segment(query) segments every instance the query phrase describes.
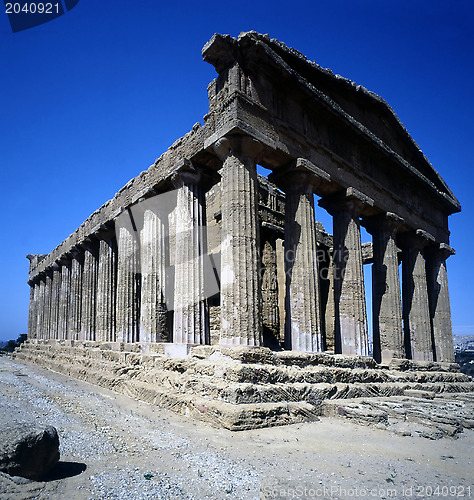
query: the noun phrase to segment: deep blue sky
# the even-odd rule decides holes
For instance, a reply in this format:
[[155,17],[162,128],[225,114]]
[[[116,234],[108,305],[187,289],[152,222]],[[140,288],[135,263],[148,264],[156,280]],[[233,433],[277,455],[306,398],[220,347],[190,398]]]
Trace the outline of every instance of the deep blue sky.
[[203,62],[199,51],[214,32],[237,34],[253,29],[279,39],[317,62],[381,95],[390,105],[462,203],[463,212],[449,218],[453,244],[458,254],[447,261],[455,333],[474,333],[473,254],[474,184],[473,166],[474,4],[470,1],[380,0],[263,2],[253,1],[225,2],[163,2],[152,0],[80,0],[75,8],[55,21],[12,35],[6,14],[0,13],[1,108],[0,129],[3,216],[1,222],[0,340],[15,338],[26,330],[29,289],[26,283],[28,267],[26,253],[48,253],[129,180],[153,163],[175,140],[186,133],[207,111],[207,85],[215,75],[214,68]]

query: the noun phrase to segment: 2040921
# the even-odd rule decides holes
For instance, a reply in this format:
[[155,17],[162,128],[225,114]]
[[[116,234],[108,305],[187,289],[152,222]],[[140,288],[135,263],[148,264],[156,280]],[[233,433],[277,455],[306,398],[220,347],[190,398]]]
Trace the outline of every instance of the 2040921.
[[30,3],[26,2],[24,3],[5,3],[5,12],[8,14],[18,14],[22,13],[37,14],[60,14],[60,3],[36,3],[32,2]]

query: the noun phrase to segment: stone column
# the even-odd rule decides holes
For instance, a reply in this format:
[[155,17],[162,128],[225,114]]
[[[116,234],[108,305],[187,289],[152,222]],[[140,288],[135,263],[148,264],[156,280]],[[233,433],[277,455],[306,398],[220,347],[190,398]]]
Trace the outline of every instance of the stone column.
[[334,252],[333,248],[328,248],[327,265],[327,274],[328,286],[327,284],[328,294],[325,311],[325,348],[329,351],[335,351],[335,326],[336,322],[335,319],[336,315],[335,302],[334,277],[334,261],[333,256]]
[[41,339],[45,338],[44,335],[44,321],[45,299],[45,278],[40,276],[39,281],[38,301],[37,308],[38,312],[37,312],[36,335],[36,339]]
[[352,188],[348,188],[344,195],[321,200],[320,204],[324,207],[333,215],[334,233],[333,237],[334,245],[333,255],[334,263],[334,278],[336,322],[335,326],[336,340],[336,352],[349,355],[356,355],[369,356],[365,294],[360,227],[360,215],[364,205],[373,205],[373,200]]
[[96,313],[97,266],[98,268],[97,249],[95,243],[91,242],[87,242],[84,251],[84,263],[83,268],[82,291],[81,320],[81,329],[80,340],[95,341]]
[[173,342],[187,344],[202,344],[209,343],[208,324],[204,299],[204,264],[203,260],[204,252],[204,240],[203,227],[205,219],[204,214],[204,198],[200,183],[200,173],[191,163],[185,163],[174,173],[173,182],[177,190],[176,223],[176,236],[174,304]]
[[124,342],[129,343],[139,341],[139,316],[140,279],[139,272],[139,245],[135,222],[132,216],[131,211],[127,210],[120,215],[116,221],[117,251],[117,279],[116,312],[116,338],[118,342]]
[[266,239],[262,252],[262,321],[265,334],[269,335],[269,341],[276,347],[280,347],[280,314],[278,304],[279,299],[278,288],[277,266],[276,255],[276,241],[273,239]]
[[296,172],[286,177],[285,232],[286,309],[285,342],[288,349],[306,352],[318,352],[323,351],[320,315],[320,300],[319,279],[313,191],[313,176],[305,172]]
[[400,239],[403,246],[402,263],[403,311],[405,335],[405,346],[407,354],[412,360],[433,361],[433,349],[431,335],[430,318],[425,261],[423,255],[423,249],[434,240],[433,236],[420,229],[415,232],[405,233]]
[[59,339],[59,302],[61,286],[61,267],[55,263],[53,268],[52,287],[51,295],[50,332],[50,339]]
[[30,300],[29,304],[28,327],[28,339],[32,339],[36,338],[37,315],[38,313],[38,299],[39,283],[29,282],[30,288]]
[[142,281],[141,292],[140,319],[140,339],[144,342],[163,342],[168,341],[167,314],[167,308],[165,303],[166,259],[168,248],[168,212],[160,210],[160,195],[140,202],[143,209],[143,226],[140,232],[140,252]]
[[96,340],[102,342],[115,342],[115,315],[116,293],[117,248],[115,239],[115,235],[113,231],[104,231],[99,234],[98,267],[97,289],[96,304]]
[[51,329],[51,300],[52,294],[53,272],[50,268],[45,271],[45,285],[44,302],[43,323],[42,327],[43,333],[43,339],[50,339]]
[[61,267],[61,286],[59,296],[58,328],[58,339],[67,339],[68,326],[70,309],[71,295],[71,261],[63,261]]
[[394,213],[386,213],[366,220],[366,227],[373,237],[373,243],[374,263],[372,269],[373,332],[374,357],[377,362],[388,363],[394,358],[405,358],[402,309],[398,261],[398,248],[396,244],[396,232],[403,220]]
[[69,309],[69,317],[67,335],[67,339],[74,340],[78,340],[81,332],[82,324],[81,318],[82,316],[82,272],[84,261],[84,252],[82,248],[74,248],[71,252],[71,289]]
[[262,341],[261,294],[259,274],[259,256],[258,185],[256,169],[256,155],[261,151],[261,145],[256,141],[248,137],[235,136],[221,139],[215,144],[214,149],[223,162],[221,172],[222,225],[221,254],[221,319],[220,344],[226,346],[260,346]]
[[432,335],[434,346],[435,361],[446,362],[454,362],[455,360],[451,319],[451,313],[447,278],[446,259],[455,253],[453,249],[445,243],[441,243],[438,247],[431,247],[427,253],[427,274],[428,294],[430,306],[430,313],[432,328]]

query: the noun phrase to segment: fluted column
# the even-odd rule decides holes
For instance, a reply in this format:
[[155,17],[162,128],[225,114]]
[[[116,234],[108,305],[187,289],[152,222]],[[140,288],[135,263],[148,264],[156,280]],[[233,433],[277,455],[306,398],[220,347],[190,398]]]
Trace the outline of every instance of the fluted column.
[[44,302],[43,323],[42,327],[43,333],[43,339],[50,339],[51,329],[51,301],[52,293],[53,273],[51,269],[45,270],[45,285]]
[[116,221],[116,231],[118,251],[117,252],[117,279],[116,312],[116,337],[117,341],[130,343],[139,341],[139,305],[140,287],[139,266],[139,245],[135,222],[130,211],[128,211],[122,213]]
[[50,334],[49,338],[54,339],[59,339],[59,303],[61,284],[61,267],[55,264],[53,268],[52,287],[51,295],[50,320]]
[[63,261],[61,267],[61,286],[59,296],[58,328],[58,339],[67,339],[68,326],[70,309],[71,295],[71,261]]
[[286,283],[286,316],[285,335],[287,348],[294,350],[306,352],[318,352],[323,350],[322,341],[320,315],[320,302],[319,279],[312,178],[311,174],[303,172],[296,172],[287,176],[286,181],[285,228],[285,261]]
[[396,244],[396,232],[403,220],[394,213],[386,213],[366,220],[366,227],[373,237],[373,247],[374,263],[372,269],[373,330],[374,359],[378,362],[389,363],[392,358],[405,358],[401,295],[398,262],[398,248]]
[[71,252],[71,289],[69,309],[69,317],[67,333],[67,339],[74,340],[78,340],[81,332],[82,324],[81,318],[82,314],[82,270],[84,262],[84,250],[81,248],[74,248]]
[[276,249],[275,247],[276,243],[274,239],[267,239],[263,245],[262,258],[262,266],[263,270],[262,277],[262,319],[264,331],[270,333],[272,341],[280,345],[280,314],[278,304],[278,283],[277,272]]
[[368,338],[362,253],[360,229],[360,214],[364,206],[374,202],[354,189],[348,188],[344,195],[321,200],[320,204],[326,208],[333,216],[334,232],[334,249],[333,254],[336,321],[335,327],[336,339],[336,351],[343,354],[368,356]]
[[325,349],[329,351],[335,351],[335,325],[336,323],[335,318],[336,314],[335,303],[334,276],[334,261],[333,256],[334,252],[332,247],[328,249],[327,266],[328,294],[325,311]]
[[159,342],[168,341],[167,316],[167,308],[165,302],[165,277],[168,236],[168,221],[167,206],[161,208],[159,195],[141,202],[143,213],[143,226],[140,232],[140,252],[142,283],[141,288],[140,323],[140,339],[144,342]]
[[39,285],[38,283],[30,282],[30,299],[29,304],[28,327],[28,333],[27,335],[30,340],[36,338],[36,332],[38,307],[38,297]]
[[434,346],[435,361],[450,362],[454,362],[455,358],[454,351],[450,304],[448,286],[446,263],[446,259],[455,253],[453,249],[445,243],[441,243],[438,247],[431,248],[427,254],[427,274],[428,294],[430,306],[430,313]]
[[95,243],[90,242],[84,250],[84,263],[83,268],[82,291],[81,322],[81,330],[80,339],[84,340],[95,341],[96,309],[97,272],[98,263],[97,258],[97,249]]
[[44,329],[43,331],[44,323],[45,297],[45,277],[40,277],[39,285],[38,298],[37,310],[36,337],[38,339],[44,339]]
[[244,345],[249,346],[260,346],[262,339],[261,297],[259,273],[259,256],[258,185],[256,169],[256,156],[262,147],[255,140],[245,137],[221,138],[215,145],[214,149],[223,162],[221,172],[222,225],[221,254],[221,319],[220,344],[228,346]]
[[99,234],[98,268],[96,306],[96,340],[103,342],[111,342],[115,341],[115,315],[116,291],[117,249],[114,232],[112,231],[106,231]]
[[191,163],[185,163],[174,173],[173,180],[174,184],[177,189],[175,256],[174,318],[173,325],[173,342],[179,343],[204,344],[209,342],[209,338],[204,297],[204,268],[203,263],[204,247],[204,236],[203,231],[204,219],[204,198],[202,189],[200,185],[200,173]]
[[407,353],[411,359],[418,360],[433,361],[433,350],[431,334],[429,305],[425,261],[423,255],[423,249],[435,239],[423,230],[410,233],[405,233],[401,239],[402,244],[404,248],[402,258],[403,311],[405,335],[405,345]]

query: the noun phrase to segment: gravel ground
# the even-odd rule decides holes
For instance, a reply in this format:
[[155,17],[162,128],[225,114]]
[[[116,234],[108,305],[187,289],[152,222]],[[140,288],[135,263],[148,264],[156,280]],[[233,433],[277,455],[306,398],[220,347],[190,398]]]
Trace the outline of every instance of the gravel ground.
[[209,426],[95,386],[4,357],[0,357],[0,414],[3,421],[35,421],[56,426],[60,437],[61,460],[47,481],[35,482],[0,474],[0,499],[47,498],[84,499],[210,499],[305,498],[465,498],[474,497],[473,471],[474,431],[466,431],[457,439],[446,438],[436,441],[416,437],[400,436],[391,432],[335,419],[323,418],[318,422],[234,433]]

